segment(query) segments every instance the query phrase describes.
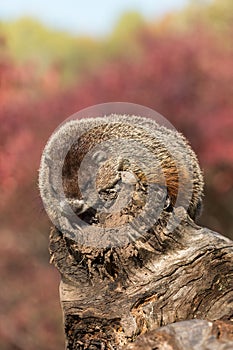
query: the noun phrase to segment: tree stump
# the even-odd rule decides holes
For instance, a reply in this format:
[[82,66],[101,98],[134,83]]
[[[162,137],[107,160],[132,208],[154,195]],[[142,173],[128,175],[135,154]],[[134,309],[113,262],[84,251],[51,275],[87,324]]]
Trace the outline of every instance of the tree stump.
[[[148,234],[146,238],[130,244],[126,247],[111,249],[104,251],[88,251],[77,254],[75,243],[65,237],[56,229],[52,229],[50,237],[50,251],[55,265],[61,273],[60,298],[63,311],[67,350],[82,349],[119,349],[124,345],[135,340],[137,336],[151,330],[176,322],[192,319],[233,321],[233,242],[226,238],[205,228],[198,227],[187,215],[183,210],[179,209],[175,213],[167,214],[175,220],[183,218],[173,234],[166,230]],[[178,331],[184,334],[192,329],[188,326]],[[203,324],[200,324],[200,331],[198,337],[202,336]],[[176,345],[167,349],[185,349]],[[162,335],[167,332],[161,329]],[[195,328],[199,327],[198,323]]]
[[67,350],[88,349],[162,349],[167,350],[200,349],[230,349],[232,344],[233,298],[233,242],[226,238],[206,228],[199,227],[195,222],[200,207],[203,187],[202,175],[195,155],[182,135],[142,117],[110,115],[109,117],[80,121],[70,121],[54,134],[48,143],[43,154],[40,172],[40,188],[45,207],[54,224],[50,236],[50,248],[51,260],[61,274],[60,297],[63,314]]

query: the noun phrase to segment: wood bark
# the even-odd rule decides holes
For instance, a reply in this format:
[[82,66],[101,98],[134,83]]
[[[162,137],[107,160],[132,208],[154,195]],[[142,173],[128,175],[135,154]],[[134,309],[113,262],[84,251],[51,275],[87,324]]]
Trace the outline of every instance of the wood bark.
[[[61,273],[60,296],[64,319],[64,327],[67,350],[82,349],[162,349],[167,350],[200,349],[233,349],[232,329],[233,313],[233,242],[226,238],[206,228],[199,227],[192,221],[183,208],[179,207],[172,212],[164,212],[157,225],[137,240],[121,247],[99,249],[80,247],[73,241],[67,238],[54,227],[50,232],[50,248],[51,260]],[[166,225],[167,221],[177,223],[176,228],[170,230]]]
[[230,322],[217,321],[211,322],[204,320],[190,320],[168,325],[169,326],[162,327],[156,330],[150,331],[139,337],[134,343],[130,344],[123,349],[127,350],[152,350],[150,349],[162,350],[229,350],[233,349],[233,326]]

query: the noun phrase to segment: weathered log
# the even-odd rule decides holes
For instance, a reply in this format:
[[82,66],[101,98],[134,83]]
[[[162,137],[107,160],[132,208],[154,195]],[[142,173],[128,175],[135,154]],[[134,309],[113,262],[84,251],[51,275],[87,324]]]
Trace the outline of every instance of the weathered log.
[[98,252],[88,251],[77,256],[75,243],[65,237],[56,229],[52,230],[50,238],[50,251],[55,265],[61,273],[60,298],[64,316],[64,323],[68,349],[115,349],[134,340],[140,334],[150,329],[167,325],[174,322],[197,318],[211,321],[220,320],[233,320],[233,243],[226,238],[205,228],[200,228],[194,223],[181,208],[174,213],[166,214],[182,221],[171,235],[167,230],[150,233],[147,237],[122,248],[116,248]]
[[[73,144],[63,162],[58,159],[65,154],[60,147],[66,144],[65,134],[59,133],[53,144],[53,139],[45,152],[41,174],[41,190],[50,214],[59,222],[50,232],[50,248],[51,260],[61,273],[60,297],[63,314],[67,350],[82,349],[119,349],[136,340],[139,335],[146,334],[136,346],[146,345],[152,334],[155,338],[162,334],[166,343],[168,337],[172,338],[174,344],[169,347],[161,347],[161,341],[153,348],[183,350],[185,343],[177,343],[179,337],[183,337],[189,326],[169,326],[170,328],[159,328],[176,322],[194,319],[200,319],[212,322],[218,320],[231,323],[233,319],[233,242],[213,231],[197,226],[194,220],[199,207],[202,190],[202,177],[194,154],[181,136],[137,117],[133,118],[137,127],[122,117],[125,125],[119,124],[119,117],[114,116],[109,125],[105,120],[96,121],[90,133],[84,124],[77,125],[84,128],[77,144]],[[78,171],[87,151],[90,153],[95,140],[107,141],[109,136],[135,140],[144,142],[146,165],[149,169],[148,173],[143,173],[132,160],[132,146],[124,157],[115,159],[110,157],[104,158],[101,150],[93,155],[93,159],[101,158],[102,162],[95,181],[98,194],[106,202],[111,204],[114,199],[114,211],[107,214],[84,203],[78,185]],[[56,174],[58,166],[52,169],[53,156],[62,164],[62,184],[68,201],[57,199],[57,192],[61,184]],[[205,326],[212,327],[211,323],[197,323],[192,322],[189,329],[199,327],[200,344],[211,346],[212,337],[206,338]],[[159,157],[165,177],[165,184],[160,182],[162,177],[157,166],[157,159],[153,164],[147,150]],[[180,205],[176,205],[178,185],[183,189]],[[188,207],[184,205],[190,182],[192,189]],[[82,172],[82,177],[87,178],[94,168],[88,164],[88,170]],[[74,124],[70,123],[68,137],[75,135]],[[143,158],[143,151],[138,147],[139,159]],[[58,205],[63,210],[62,214],[55,212]],[[76,221],[76,216],[87,224],[82,227],[80,221]],[[132,201],[125,202],[125,198],[132,194]],[[55,173],[55,180],[50,188],[51,179]],[[146,215],[140,217],[140,212],[145,209]],[[107,241],[103,246],[102,233]],[[150,185],[152,197],[148,199]],[[126,143],[120,140],[124,149]],[[69,206],[74,210],[70,215]],[[148,131],[153,128],[152,136]],[[82,241],[78,238],[81,231]],[[228,337],[225,342],[231,344]],[[126,241],[121,240],[125,235]],[[49,151],[53,145],[53,152]]]
[[190,320],[186,321],[180,322],[163,327],[156,330],[150,331],[139,337],[135,342],[123,348],[126,350],[150,350],[152,349],[161,350],[233,350],[233,327],[232,323],[220,321],[211,322],[204,320]]

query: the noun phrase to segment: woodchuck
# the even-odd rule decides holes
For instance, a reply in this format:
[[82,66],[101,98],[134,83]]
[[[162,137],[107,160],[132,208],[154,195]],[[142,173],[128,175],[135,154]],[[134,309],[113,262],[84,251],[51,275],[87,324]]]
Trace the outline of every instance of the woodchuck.
[[[163,211],[171,211],[176,207],[184,207],[191,219],[195,220],[200,213],[203,193],[203,178],[197,158],[185,137],[175,130],[159,125],[153,120],[139,116],[121,115],[112,114],[104,117],[68,121],[55,131],[49,140],[43,152],[39,173],[39,186],[42,199],[46,210],[50,218],[60,230],[65,232],[79,230],[83,233],[83,228],[81,222],[94,228],[108,228],[121,227],[128,223],[133,223],[137,219],[137,228],[141,226],[147,229],[154,225]],[[71,225],[71,230],[67,230],[67,225]],[[72,239],[72,234],[67,234]]]

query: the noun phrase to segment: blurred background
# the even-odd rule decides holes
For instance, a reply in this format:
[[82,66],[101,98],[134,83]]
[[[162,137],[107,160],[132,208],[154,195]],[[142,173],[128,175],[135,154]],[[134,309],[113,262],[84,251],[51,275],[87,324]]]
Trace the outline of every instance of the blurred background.
[[50,224],[39,197],[37,181],[40,156],[48,137],[59,124],[73,113],[94,104],[115,101],[133,102],[147,106],[161,113],[180,131],[187,137],[198,155],[205,177],[205,190],[204,209],[200,223],[233,239],[233,55],[233,0],[194,1],[182,0],[153,1],[121,0],[111,3],[106,0],[81,2],[73,0],[50,2],[43,0],[34,2],[27,0],[8,0],[0,5],[0,228],[0,267],[1,277],[0,300],[0,350],[15,350],[64,349],[62,319],[58,292],[59,276],[55,268],[49,265],[48,238]]

